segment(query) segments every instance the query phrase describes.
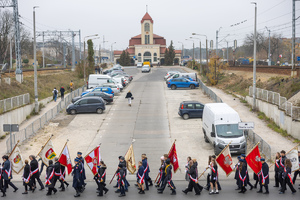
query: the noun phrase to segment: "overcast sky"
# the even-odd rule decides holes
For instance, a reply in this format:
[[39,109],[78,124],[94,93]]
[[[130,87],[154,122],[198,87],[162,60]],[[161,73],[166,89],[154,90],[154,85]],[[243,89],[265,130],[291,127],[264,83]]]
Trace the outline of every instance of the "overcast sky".
[[[32,11],[33,6],[40,6],[36,11],[37,30],[81,30],[82,37],[89,35],[97,34],[101,35],[101,42],[103,39],[103,34],[108,42],[104,46],[109,49],[112,42],[116,42],[113,48],[118,50],[125,49],[128,45],[129,39],[134,36],[140,34],[141,29],[140,22],[146,11],[146,5],[148,5],[148,11],[154,22],[154,33],[164,37],[168,45],[172,39],[176,48],[180,50],[181,46],[178,41],[184,42],[186,48],[192,48],[192,41],[185,41],[194,32],[207,35],[209,40],[216,40],[216,32],[221,26],[219,41],[226,37],[220,44],[221,48],[226,46],[225,39],[229,42],[229,46],[233,46],[233,40],[238,39],[238,45],[241,45],[246,34],[253,32],[254,18],[254,5],[250,4],[251,0],[161,0],[19,0],[19,13],[21,17],[21,21],[27,29],[32,28]],[[265,26],[269,27],[272,33],[281,34],[285,37],[291,37],[292,5],[292,0],[256,0],[258,7],[258,30],[263,31],[267,34]],[[300,2],[296,3],[296,17],[300,16]],[[94,40],[95,44],[99,46],[100,40]],[[204,45],[205,37],[201,37]],[[230,26],[238,23],[242,23],[240,25]],[[198,46],[199,40],[197,42],[195,46]]]

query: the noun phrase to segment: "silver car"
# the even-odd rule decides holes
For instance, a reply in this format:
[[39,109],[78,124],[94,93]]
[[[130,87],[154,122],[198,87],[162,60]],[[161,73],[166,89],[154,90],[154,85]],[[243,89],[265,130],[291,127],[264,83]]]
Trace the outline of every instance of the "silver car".
[[147,72],[149,73],[151,70],[150,66],[148,65],[144,65],[141,70],[142,73]]
[[115,94],[120,93],[120,88],[116,85],[113,83],[105,83],[104,85],[103,83],[101,87],[110,87],[113,91]]

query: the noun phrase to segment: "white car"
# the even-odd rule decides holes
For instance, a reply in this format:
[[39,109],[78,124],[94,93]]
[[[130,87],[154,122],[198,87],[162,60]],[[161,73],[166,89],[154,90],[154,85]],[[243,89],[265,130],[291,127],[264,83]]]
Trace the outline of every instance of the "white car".
[[171,76],[174,74],[179,73],[181,72],[175,71],[168,71],[166,75],[164,76],[164,80],[166,80]]
[[137,68],[142,68],[143,64],[144,63],[137,63]]
[[102,87],[110,87],[113,91],[115,94],[120,93],[120,88],[116,85],[113,83],[106,83],[101,86]]
[[141,70],[142,73],[147,72],[149,73],[151,70],[150,66],[148,65],[144,65]]

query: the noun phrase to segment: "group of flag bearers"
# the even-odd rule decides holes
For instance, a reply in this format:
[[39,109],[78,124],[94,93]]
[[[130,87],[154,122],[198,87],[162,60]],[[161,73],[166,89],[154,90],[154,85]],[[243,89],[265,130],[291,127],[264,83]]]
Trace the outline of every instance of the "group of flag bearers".
[[[258,146],[258,143],[247,155],[243,154],[238,157],[238,163],[234,166],[230,153],[228,144],[218,156],[209,156],[208,166],[200,176],[198,173],[198,164],[196,159],[192,159],[188,157],[186,168],[186,180],[189,181],[188,187],[181,192],[186,194],[194,190],[196,195],[200,195],[203,188],[198,182],[199,178],[208,170],[206,189],[210,191],[209,194],[219,194],[220,186],[219,179],[218,164],[223,169],[227,176],[235,170],[235,176],[238,193],[245,193],[248,184],[251,190],[259,185],[259,189],[257,193],[269,194],[269,167],[264,158],[261,158]],[[47,196],[58,191],[55,187],[59,180],[61,191],[65,191],[65,186],[69,185],[65,180],[66,173],[73,175],[73,183],[72,185],[76,192],[74,197],[79,197],[81,193],[85,190],[85,170],[84,166],[85,162],[92,172],[97,186],[98,196],[102,196],[109,191],[106,187],[106,173],[107,167],[101,158],[100,151],[100,144],[83,158],[81,152],[77,152],[77,156],[74,160],[75,165],[73,167],[71,161],[69,152],[66,143],[59,157],[57,157],[52,144],[50,138],[38,154],[47,167],[45,185],[48,189]],[[127,170],[132,174],[136,173],[138,192],[140,194],[145,194],[145,190],[149,190],[149,186],[155,185],[158,193],[163,193],[166,187],[170,187],[171,195],[176,195],[176,188],[172,180],[172,169],[175,173],[179,168],[179,164],[175,144],[174,142],[168,154],[164,154],[161,158],[161,164],[158,175],[153,183],[149,175],[150,169],[146,154],[141,154],[141,161],[138,162],[138,168],[136,169],[132,144],[124,157],[120,155],[117,169],[110,183],[111,183],[116,175],[117,180],[117,184],[113,187],[117,188],[116,193],[119,193],[119,197],[124,197],[130,185],[126,178],[127,174]],[[19,189],[11,182],[12,178],[12,171],[18,173],[23,169],[23,174],[22,178],[25,191],[21,194],[28,194],[28,190],[34,192],[37,187],[37,182],[40,186],[40,190],[46,189],[40,178],[40,174],[38,162],[33,154],[29,156],[30,164],[28,160],[23,161],[20,151],[16,145],[9,157],[6,155],[2,156],[3,162],[0,171],[0,189],[2,193],[2,197],[5,197],[8,186],[11,186],[15,192]],[[285,193],[287,184],[293,193],[297,193],[293,186],[300,171],[300,154],[297,146],[287,153],[294,155],[295,159],[288,159],[284,150],[276,154],[275,169],[275,187],[280,187],[279,194]],[[250,183],[248,169],[249,165],[254,172],[254,179],[256,182],[254,186]],[[292,179],[291,171],[295,171],[294,178]],[[48,158],[48,163],[44,162]]]

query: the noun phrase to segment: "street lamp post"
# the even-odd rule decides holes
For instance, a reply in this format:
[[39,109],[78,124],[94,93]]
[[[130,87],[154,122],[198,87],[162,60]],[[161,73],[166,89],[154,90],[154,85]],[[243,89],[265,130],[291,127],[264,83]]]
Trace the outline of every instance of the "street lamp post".
[[194,68],[193,63],[194,65],[194,60],[195,56],[194,51],[194,40],[192,39],[186,39],[184,40],[193,41],[193,51],[192,60],[193,58],[192,65],[192,70]]
[[257,4],[256,2],[252,2],[250,3],[255,5],[255,12],[254,29],[254,51],[253,55],[254,59],[253,64],[253,104],[252,109],[255,110],[256,110],[256,44],[257,46],[256,42],[256,38],[257,32],[256,34],[257,29],[256,31],[257,21]]
[[216,32],[216,56],[218,56],[218,39],[219,37],[218,36],[220,31],[222,27],[220,27]]
[[268,54],[268,66],[271,66],[271,58],[270,47],[271,49],[270,45],[271,41],[270,43],[270,34],[271,30],[270,30],[266,27],[265,27],[269,33],[269,41]]
[[92,35],[84,37],[84,56],[83,57],[84,61],[83,66],[84,64],[84,82],[86,82],[86,72],[85,67],[86,69],[85,63],[86,65],[85,59],[86,61],[85,54],[85,42],[86,38],[88,38],[98,36],[98,34],[93,34],[95,35]]
[[207,36],[203,34],[200,34],[192,33],[192,35],[205,36],[206,38],[206,64],[208,67],[208,43]]
[[115,42],[114,41],[111,45],[111,59],[112,65],[114,63],[113,58],[113,45],[117,43]]
[[202,68],[202,56],[201,43],[201,39],[200,38],[196,38],[190,37],[192,39],[199,39],[200,43],[199,45],[200,49],[200,56],[199,54],[200,58],[199,56],[200,60],[199,58],[200,62],[200,73],[201,75],[203,71]]
[[34,86],[35,102],[35,113],[38,113],[39,109],[38,98],[37,81],[37,68],[36,61],[37,63],[36,56],[36,35],[35,18],[35,8],[38,8],[38,6],[34,6],[33,9],[33,26],[34,42],[34,46],[33,44],[34,50],[33,48],[34,54]]
[[182,47],[181,58],[183,61],[184,53],[184,43],[179,41],[180,42],[177,42],[182,44]]

